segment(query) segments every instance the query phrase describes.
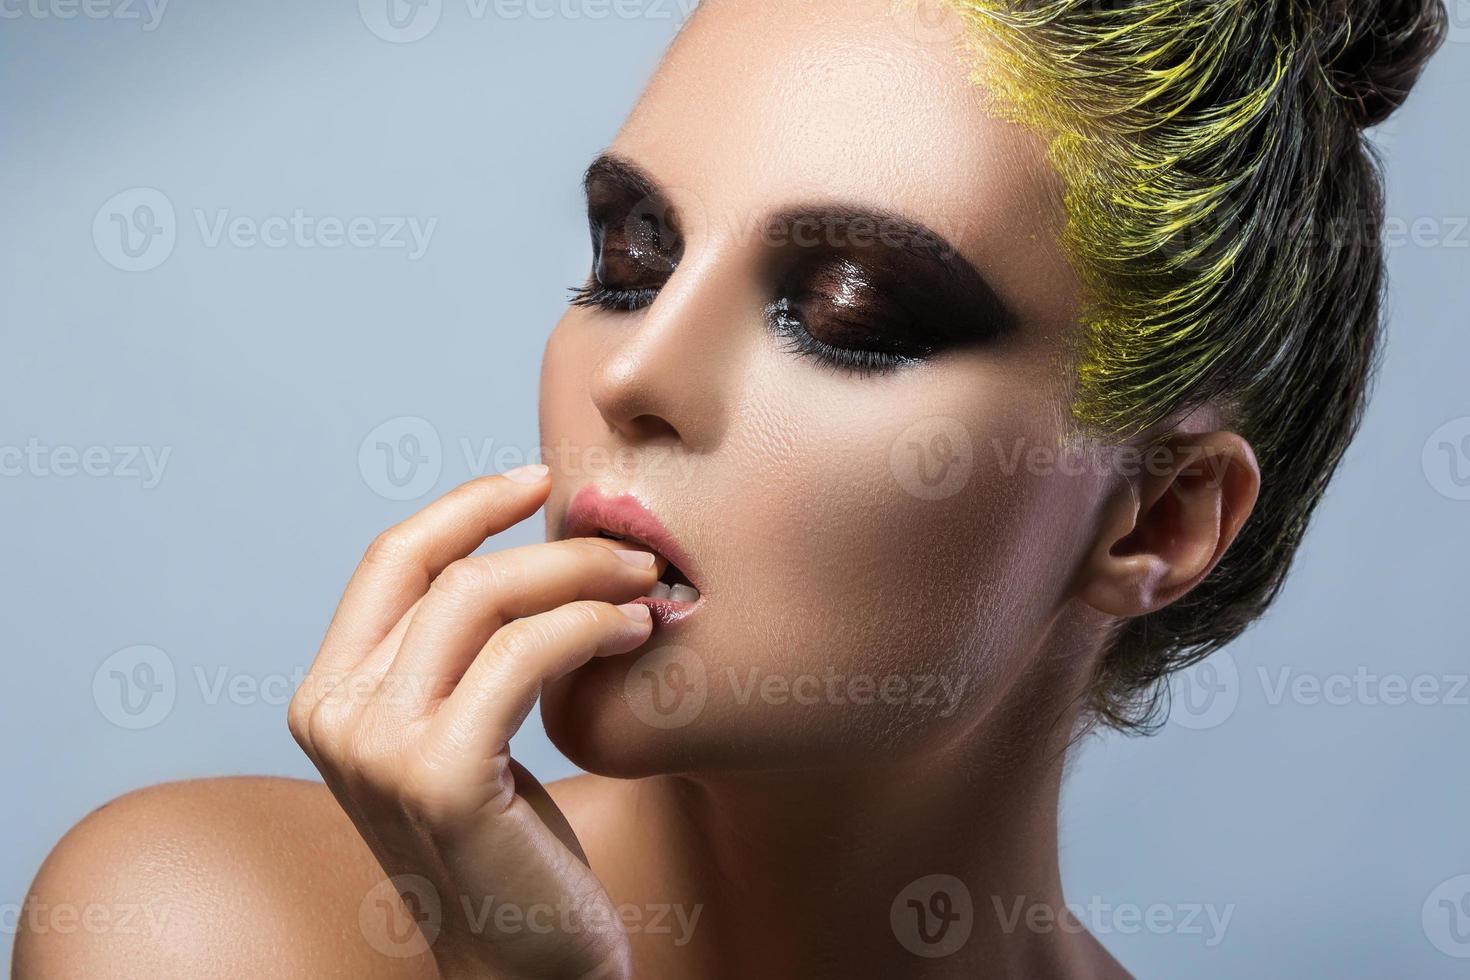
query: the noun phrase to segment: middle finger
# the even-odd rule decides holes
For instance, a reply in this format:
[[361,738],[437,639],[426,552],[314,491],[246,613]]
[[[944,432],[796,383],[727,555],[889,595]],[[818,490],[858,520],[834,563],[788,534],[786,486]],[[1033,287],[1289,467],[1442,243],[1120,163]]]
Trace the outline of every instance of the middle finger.
[[436,578],[412,618],[385,678],[419,705],[447,695],[492,634],[509,621],[582,599],[618,603],[645,595],[658,578],[654,554],[596,539],[574,539],[517,548],[456,561]]

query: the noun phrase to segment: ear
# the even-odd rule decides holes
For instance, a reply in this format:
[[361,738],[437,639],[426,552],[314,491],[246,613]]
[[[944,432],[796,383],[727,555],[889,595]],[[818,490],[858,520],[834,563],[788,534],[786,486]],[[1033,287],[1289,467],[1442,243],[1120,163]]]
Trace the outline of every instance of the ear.
[[1236,433],[1219,431],[1200,434],[1177,433],[1143,451],[1116,498],[1104,509],[1098,538],[1082,569],[1079,595],[1086,603],[1107,614],[1123,618],[1140,616],[1167,606],[1195,587],[1215,566],[1235,538],[1255,504],[1260,486],[1260,469],[1251,446]]

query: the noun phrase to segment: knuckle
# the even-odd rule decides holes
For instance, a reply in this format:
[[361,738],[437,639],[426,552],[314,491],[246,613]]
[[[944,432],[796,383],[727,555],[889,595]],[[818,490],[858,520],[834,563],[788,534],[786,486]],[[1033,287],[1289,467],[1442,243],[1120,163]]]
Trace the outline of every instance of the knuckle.
[[495,591],[501,580],[501,574],[493,560],[471,557],[458,560],[448,565],[432,583],[431,589],[453,602],[471,601]]
[[589,600],[573,602],[565,608],[565,629],[569,632],[582,632],[600,630],[607,622],[607,616],[611,608],[607,604]]
[[513,663],[523,662],[533,657],[544,644],[544,630],[540,623],[524,619],[515,621],[501,628],[495,635],[496,659]]
[[415,536],[401,525],[395,525],[380,533],[369,545],[362,560],[363,566],[381,568],[398,568],[413,561],[417,551],[417,544]]
[[288,705],[287,714],[287,726],[294,739],[305,749],[309,743],[309,731],[312,706],[304,695],[304,687],[297,690]]
[[309,745],[315,756],[334,765],[340,765],[351,762],[352,740],[359,725],[359,701],[350,693],[350,689],[344,686],[316,692],[317,696],[288,715],[288,722],[294,722],[293,734],[300,730],[296,737],[305,746]]
[[327,760],[335,759],[335,741],[336,726],[326,705],[316,704],[306,717],[304,726],[305,740]]
[[511,664],[519,664],[535,660],[545,651],[563,646],[570,638],[586,632],[594,632],[601,629],[607,612],[606,604],[590,600],[573,602],[561,607],[552,615],[517,620],[505,626],[496,634],[497,658]]

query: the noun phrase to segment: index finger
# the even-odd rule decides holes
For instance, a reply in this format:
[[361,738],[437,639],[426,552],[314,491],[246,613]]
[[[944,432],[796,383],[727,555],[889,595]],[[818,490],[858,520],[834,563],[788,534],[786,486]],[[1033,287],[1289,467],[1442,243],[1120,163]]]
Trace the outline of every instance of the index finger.
[[451,563],[470,554],[488,538],[530,517],[543,505],[550,491],[549,469],[543,464],[529,465],[494,476],[479,478],[461,485],[402,522],[387,529],[372,542],[345,589],[312,671],[345,672],[381,641],[414,602],[424,595],[433,579]]

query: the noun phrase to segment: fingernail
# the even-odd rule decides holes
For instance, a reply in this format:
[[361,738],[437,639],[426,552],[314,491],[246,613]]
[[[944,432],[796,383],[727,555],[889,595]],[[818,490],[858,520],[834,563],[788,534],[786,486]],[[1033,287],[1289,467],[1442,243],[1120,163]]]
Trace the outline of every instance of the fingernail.
[[635,602],[618,606],[619,611],[630,620],[640,625],[645,625],[651,623],[651,612],[647,605]]
[[503,477],[514,482],[528,485],[537,483],[544,479],[549,473],[549,467],[544,464],[528,464],[503,473]]
[[656,562],[655,555],[649,552],[630,550],[615,550],[614,554],[628,564],[640,569],[645,570],[653,568]]

